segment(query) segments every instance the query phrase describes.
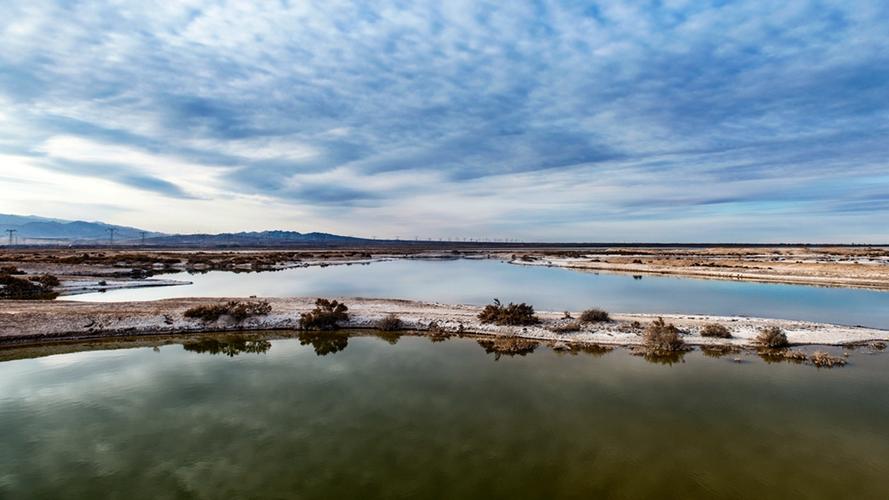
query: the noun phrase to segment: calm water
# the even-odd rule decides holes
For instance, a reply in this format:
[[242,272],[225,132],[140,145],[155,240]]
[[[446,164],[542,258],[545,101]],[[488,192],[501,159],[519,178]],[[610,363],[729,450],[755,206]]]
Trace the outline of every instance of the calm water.
[[528,302],[543,310],[575,310],[596,306],[617,312],[690,313],[755,316],[816,321],[883,328],[889,328],[889,293],[878,291],[663,277],[598,274],[555,268],[518,266],[490,260],[419,261],[414,260],[397,260],[364,265],[299,268],[275,272],[246,273],[213,272],[191,275],[184,273],[162,277],[195,282],[193,285],[111,291],[68,297],[72,300],[101,301],[152,300],[164,298],[198,296],[352,296],[415,299],[448,303],[484,304],[497,297],[505,301]]
[[768,364],[749,354],[741,364],[689,352],[683,364],[655,365],[619,350],[599,356],[559,354],[541,346],[526,356],[494,358],[471,339],[451,339],[437,344],[420,337],[333,337],[250,340],[226,337],[188,344],[74,353],[0,362],[0,498],[141,499],[192,498],[828,498],[885,499],[889,482],[889,355],[855,352],[846,368],[827,370],[785,363]]

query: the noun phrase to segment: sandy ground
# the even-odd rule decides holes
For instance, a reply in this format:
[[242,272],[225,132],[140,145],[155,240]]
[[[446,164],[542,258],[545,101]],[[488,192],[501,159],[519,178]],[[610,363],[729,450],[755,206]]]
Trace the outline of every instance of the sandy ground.
[[[268,298],[273,310],[269,315],[250,318],[239,324],[226,316],[215,322],[188,319],[183,316],[185,310],[196,305],[220,303],[230,299],[189,298],[144,302],[107,303],[86,303],[59,301],[6,301],[0,309],[0,344],[140,335],[177,334],[238,330],[253,331],[298,328],[300,313],[313,309],[314,298]],[[542,323],[536,326],[516,327],[481,324],[477,318],[480,307],[398,300],[347,298],[341,299],[349,306],[350,320],[341,325],[346,328],[372,328],[378,320],[390,313],[395,314],[403,321],[405,329],[424,331],[434,322],[448,333],[471,333],[542,340],[570,345],[576,343],[634,346],[642,343],[642,328],[657,316],[641,314],[615,314],[612,322],[588,324],[579,332],[556,333],[552,329],[571,320],[563,319],[563,312],[539,312]],[[803,322],[754,318],[689,315],[662,315],[666,321],[673,323],[683,331],[685,341],[691,345],[717,345],[751,346],[760,327],[775,325],[784,329],[791,343],[797,345],[837,345],[889,340],[889,331],[874,329]],[[701,326],[712,321],[730,328],[733,338],[727,340],[701,337],[698,333]]]

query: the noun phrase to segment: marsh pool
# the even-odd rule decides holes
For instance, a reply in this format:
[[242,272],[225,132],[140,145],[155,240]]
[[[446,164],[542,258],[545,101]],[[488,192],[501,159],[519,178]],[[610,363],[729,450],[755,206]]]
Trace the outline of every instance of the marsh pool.
[[653,276],[635,276],[619,274],[599,274],[552,267],[520,266],[493,260],[395,260],[359,265],[296,268],[272,272],[238,273],[215,271],[199,274],[180,273],[161,276],[166,278],[192,282],[192,285],[116,290],[65,297],[66,300],[95,301],[153,300],[178,297],[275,296],[314,296],[392,298],[483,305],[496,297],[504,301],[527,302],[542,310],[580,310],[595,306],[618,312],[741,315],[889,328],[889,292],[858,289],[836,288]]
[[651,363],[619,349],[606,353],[566,355],[541,346],[523,356],[497,356],[469,337],[432,342],[426,337],[330,334],[305,337],[278,333],[288,338],[209,336],[187,342],[76,352],[2,350],[0,379],[0,498],[20,499],[331,498],[829,498],[884,499],[889,484],[889,355],[854,351],[849,367],[828,370],[786,363],[768,364],[754,356],[711,358],[696,350],[672,365]]

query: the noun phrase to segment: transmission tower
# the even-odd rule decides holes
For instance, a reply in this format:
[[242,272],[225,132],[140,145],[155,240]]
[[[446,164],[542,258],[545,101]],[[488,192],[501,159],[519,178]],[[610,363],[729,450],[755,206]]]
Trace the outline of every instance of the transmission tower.
[[116,230],[116,228],[106,228],[106,230],[109,234],[109,245],[113,247],[114,241],[114,234]]
[[8,233],[9,237],[9,246],[13,246],[15,237],[15,233],[18,231],[15,229],[7,229],[6,232]]
[[141,246],[145,246],[146,233],[145,231],[141,231],[140,233],[141,237]]

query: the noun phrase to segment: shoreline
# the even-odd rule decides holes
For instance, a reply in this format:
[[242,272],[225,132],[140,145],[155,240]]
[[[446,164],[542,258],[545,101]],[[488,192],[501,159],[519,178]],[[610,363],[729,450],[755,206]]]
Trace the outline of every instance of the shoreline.
[[[438,332],[448,334],[474,334],[500,338],[517,338],[569,345],[594,345],[636,347],[642,345],[642,331],[647,324],[660,317],[679,328],[686,343],[695,347],[715,347],[752,348],[759,328],[775,325],[785,331],[791,346],[817,345],[834,346],[889,341],[889,330],[801,321],[731,316],[672,314],[612,314],[612,322],[587,323],[578,332],[560,333],[552,330],[573,320],[564,318],[564,312],[537,311],[541,324],[530,326],[503,326],[481,323],[476,317],[483,307],[392,299],[338,298],[349,307],[350,320],[340,324],[340,329],[374,329],[377,321],[389,314],[396,314],[402,321],[401,330],[431,334],[430,325],[435,324]],[[4,301],[0,317],[0,346],[33,344],[130,336],[168,335],[188,336],[215,332],[298,330],[300,313],[311,311],[316,297],[272,298],[231,298],[188,298],[138,302],[99,303],[67,301]],[[251,317],[239,323],[225,315],[216,322],[184,318],[183,313],[192,306],[224,303],[229,300],[267,300],[272,308],[268,315]],[[724,339],[699,336],[699,329],[706,323],[717,323],[731,330],[732,338]],[[571,312],[576,319],[580,312]]]
[[820,275],[781,273],[753,272],[758,270],[725,268],[728,270],[715,270],[676,265],[671,266],[648,264],[602,262],[571,258],[553,258],[542,256],[537,260],[506,259],[503,261],[513,265],[533,267],[552,267],[582,272],[642,276],[654,276],[741,282],[855,289],[889,292],[889,278],[881,275],[876,277],[856,277],[836,275]]
[[113,288],[98,282],[114,283],[114,288],[134,288],[144,286],[170,286],[176,284],[162,278],[163,274],[212,271],[235,272],[261,272],[306,267],[324,267],[338,265],[363,265],[392,260],[433,260],[482,259],[497,260],[512,265],[554,267],[584,272],[599,272],[638,276],[670,276],[684,278],[889,291],[889,248],[876,246],[856,248],[822,246],[736,247],[731,246],[693,247],[581,246],[513,247],[508,250],[494,246],[440,246],[429,245],[406,248],[357,247],[346,249],[312,248],[291,249],[178,249],[98,248],[90,250],[56,249],[0,250],[0,265],[18,267],[28,275],[53,274],[63,282],[58,292],[65,296]]

